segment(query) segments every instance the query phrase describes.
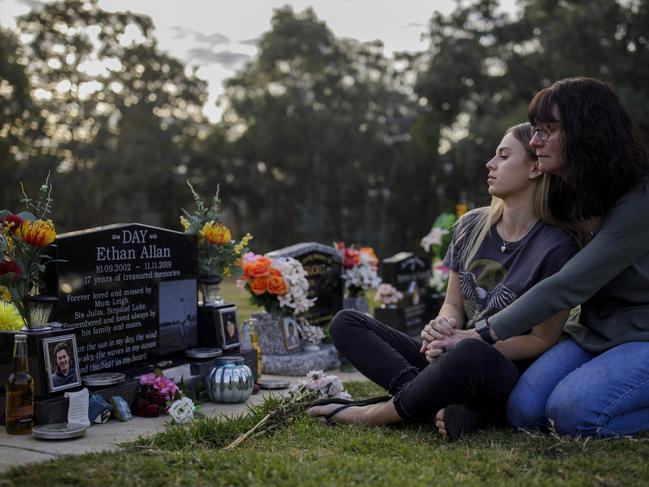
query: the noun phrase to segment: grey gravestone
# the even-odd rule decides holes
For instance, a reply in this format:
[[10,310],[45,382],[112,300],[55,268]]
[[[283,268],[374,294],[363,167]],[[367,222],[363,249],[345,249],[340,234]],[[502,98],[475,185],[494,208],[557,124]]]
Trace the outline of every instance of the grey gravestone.
[[338,311],[342,309],[343,289],[341,257],[333,247],[328,246],[317,243],[311,242],[297,244],[277,250],[266,255],[270,257],[292,257],[301,262],[308,276],[309,285],[308,298],[316,298],[315,304],[308,311],[305,316],[311,325],[326,326]]
[[47,279],[49,292],[58,295],[59,300],[52,318],[62,323],[64,328],[74,331],[77,337],[79,367],[82,375],[137,364],[195,346],[197,341],[197,253],[195,240],[179,232],[138,224],[114,225],[60,235],[57,239],[56,257],[59,261]]

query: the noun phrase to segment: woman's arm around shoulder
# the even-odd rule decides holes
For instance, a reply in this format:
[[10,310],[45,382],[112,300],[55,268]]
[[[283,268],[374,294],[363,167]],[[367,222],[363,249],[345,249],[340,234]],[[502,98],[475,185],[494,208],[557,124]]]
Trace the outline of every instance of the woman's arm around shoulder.
[[594,236],[593,240],[568,261],[563,268],[553,275],[535,285],[511,305],[489,318],[490,325],[495,335],[501,339],[519,335],[539,323],[547,320],[561,310],[570,309],[586,301],[617,275],[649,251],[649,225],[638,223],[639,216],[649,214],[649,189],[635,189],[622,197],[603,220],[599,232]]

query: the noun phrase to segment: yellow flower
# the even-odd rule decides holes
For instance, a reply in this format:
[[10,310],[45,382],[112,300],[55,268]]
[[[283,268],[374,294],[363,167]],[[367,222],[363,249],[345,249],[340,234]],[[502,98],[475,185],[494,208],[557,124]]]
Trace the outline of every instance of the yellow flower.
[[190,224],[188,220],[183,216],[180,216],[180,222],[183,227],[185,232],[187,232],[190,226]]
[[0,330],[7,331],[16,331],[21,329],[24,325],[24,321],[17,309],[12,303],[9,303],[0,301]]
[[232,240],[231,231],[224,225],[219,223],[209,222],[204,225],[203,229],[198,234],[209,243],[219,245],[224,245],[228,243]]
[[7,287],[3,286],[0,286],[0,301],[2,301],[11,302],[12,298],[10,293]]
[[13,238],[9,228],[5,227],[3,231],[3,236],[7,246],[7,251],[10,255],[13,250],[14,246]]
[[235,254],[240,255],[242,251],[247,245],[249,241],[253,238],[251,234],[247,232],[240,242],[236,245],[235,244],[234,250]]
[[30,245],[36,247],[45,247],[51,244],[56,238],[56,231],[52,221],[36,220],[34,221],[24,221],[15,232],[18,237]]
[[223,270],[223,277],[227,277],[231,276],[231,271],[229,267],[224,267]]

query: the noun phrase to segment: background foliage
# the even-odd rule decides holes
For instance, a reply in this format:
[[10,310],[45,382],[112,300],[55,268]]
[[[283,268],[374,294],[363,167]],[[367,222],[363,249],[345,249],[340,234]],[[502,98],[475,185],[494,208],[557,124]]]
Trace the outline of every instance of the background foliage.
[[517,17],[496,12],[496,0],[462,1],[450,16],[430,12],[428,50],[385,57],[380,42],[362,43],[337,37],[311,10],[296,13],[288,6],[275,11],[271,28],[260,40],[258,56],[226,84],[223,121],[212,125],[201,115],[207,88],[185,65],[158,49],[150,17],[128,12],[112,13],[101,10],[95,0],[63,0],[42,5],[19,20],[17,33],[0,30],[0,171],[3,183],[0,208],[19,208],[18,180],[35,189],[51,169],[59,230],[70,230],[118,222],[138,222],[178,229],[179,207],[192,208],[184,180],[189,179],[199,192],[210,194],[220,182],[226,221],[238,236],[249,230],[255,237],[253,248],[260,253],[301,241],[350,241],[374,246],[382,256],[416,248],[439,212],[452,210],[458,200],[477,205],[487,203],[484,166],[506,127],[526,119],[526,105],[537,90],[564,76],[589,75],[611,82],[626,103],[643,133],[649,132],[649,0],[583,2],[575,0],[520,0]]

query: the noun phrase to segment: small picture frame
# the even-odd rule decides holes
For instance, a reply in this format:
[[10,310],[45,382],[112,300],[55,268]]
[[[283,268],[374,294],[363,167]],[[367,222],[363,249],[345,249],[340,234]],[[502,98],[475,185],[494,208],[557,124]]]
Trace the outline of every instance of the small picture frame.
[[282,330],[284,338],[284,343],[287,351],[291,351],[297,349],[300,345],[300,341],[299,337],[297,324],[296,320],[292,317],[282,317]]
[[78,363],[78,353],[76,339],[74,334],[44,338],[42,341],[49,392],[55,392],[74,388],[81,385],[81,381]]
[[236,311],[236,306],[230,306],[218,310],[219,316],[219,335],[221,343],[221,349],[226,350],[236,348],[240,346],[240,342]]

